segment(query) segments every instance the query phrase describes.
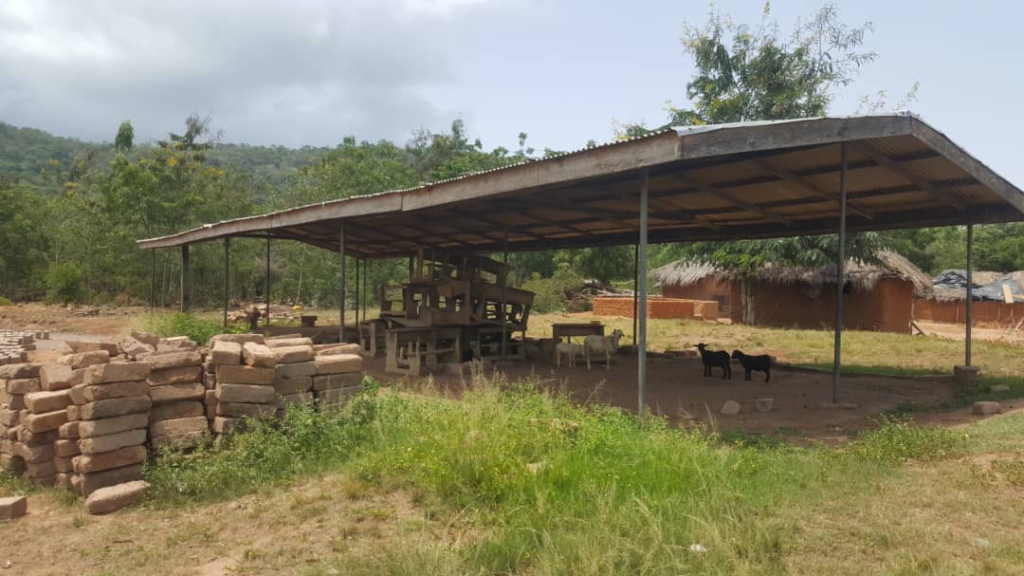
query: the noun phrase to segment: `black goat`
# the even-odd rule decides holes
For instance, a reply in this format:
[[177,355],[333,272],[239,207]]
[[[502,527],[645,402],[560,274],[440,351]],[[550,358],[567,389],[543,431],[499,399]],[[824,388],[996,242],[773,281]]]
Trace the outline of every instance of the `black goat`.
[[723,369],[723,379],[731,379],[731,366],[729,354],[724,351],[707,351],[705,343],[699,343],[696,346],[700,354],[704,368],[703,377],[713,377],[712,368],[718,367]]
[[760,371],[766,374],[765,382],[770,382],[770,373],[772,361],[771,356],[767,355],[760,355],[754,356],[745,354],[739,350],[734,350],[732,354],[732,358],[738,360],[742,365],[745,371],[745,380],[751,380],[751,375],[752,371]]

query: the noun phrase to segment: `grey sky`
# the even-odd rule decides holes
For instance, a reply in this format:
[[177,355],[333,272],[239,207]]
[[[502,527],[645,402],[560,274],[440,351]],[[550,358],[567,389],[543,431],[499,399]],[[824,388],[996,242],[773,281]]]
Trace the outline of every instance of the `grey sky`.
[[[444,129],[453,118],[462,118],[486,146],[514,146],[517,133],[528,132],[532,146],[565,149],[581,147],[588,139],[610,140],[613,120],[661,123],[666,100],[685,105],[684,86],[692,70],[679,43],[684,21],[703,23],[707,2],[675,0],[606,1],[602,0],[179,0],[173,3],[129,0],[0,0],[0,120],[91,140],[111,140],[121,119],[131,119],[141,139],[162,137],[192,111],[211,115],[227,141],[290,145],[333,145],[350,133],[362,139],[389,138],[403,143],[413,128]],[[876,29],[866,46],[880,55],[834,103],[833,114],[854,113],[859,97],[888,89],[892,104],[916,81],[921,81],[919,100],[909,107],[1019,185],[1024,183],[1024,168],[1011,141],[1024,127],[1016,106],[1024,92],[1017,32],[1024,13],[1021,3],[906,0],[839,2],[846,22],[874,21]],[[778,0],[771,5],[784,30],[822,2]],[[760,17],[760,1],[719,0],[716,5],[739,21],[753,23]]]

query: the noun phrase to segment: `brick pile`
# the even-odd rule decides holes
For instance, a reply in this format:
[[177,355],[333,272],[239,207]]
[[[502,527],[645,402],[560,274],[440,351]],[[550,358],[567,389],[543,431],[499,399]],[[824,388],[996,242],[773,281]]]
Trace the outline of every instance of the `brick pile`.
[[51,486],[56,484],[58,474],[70,474],[72,464],[70,460],[57,454],[56,445],[59,439],[59,428],[68,421],[67,408],[71,402],[69,394],[73,379],[73,372],[69,366],[61,364],[49,364],[38,367],[38,379],[40,390],[28,393],[24,396],[25,408],[21,415],[21,425],[19,429],[19,452],[26,465],[25,475],[34,485]]
[[49,338],[49,332],[36,332],[20,331],[4,329],[0,331],[0,365],[18,364],[28,362],[28,354],[36,349],[35,340],[45,340]]
[[[248,338],[215,341],[210,351],[210,360],[215,364],[215,400],[213,432],[220,435],[237,430],[242,417],[257,418],[272,416],[276,413],[277,401],[273,384],[277,360],[270,348],[266,346],[261,336],[257,339],[248,334]],[[229,363],[237,357],[239,361]]]
[[267,344],[274,353],[277,362],[273,384],[277,397],[277,411],[279,416],[283,414],[289,405],[313,403],[315,398],[312,392],[313,378],[316,374],[312,339],[300,337],[279,337],[267,339]]
[[74,475],[68,480],[73,490],[85,498],[98,489],[142,479],[142,463],[147,457],[146,441],[151,403],[148,381],[151,371],[150,364],[142,362],[95,363],[75,371],[75,380],[82,380],[71,389],[70,396],[73,403],[67,410],[68,425],[60,430],[61,439],[77,439],[79,454],[72,458]]
[[140,355],[139,360],[152,368],[147,381],[149,394],[153,404],[149,420],[149,442],[151,447],[191,448],[201,443],[207,434],[209,427],[204,404],[206,389],[203,379],[203,358],[195,343],[185,338],[158,339],[154,346],[146,341],[142,343],[153,347],[153,351]]
[[361,390],[363,375],[362,357],[358,353],[359,345],[336,345],[323,348],[317,352],[314,362],[317,374],[313,377],[313,392],[318,406],[321,410],[335,408],[345,404]]

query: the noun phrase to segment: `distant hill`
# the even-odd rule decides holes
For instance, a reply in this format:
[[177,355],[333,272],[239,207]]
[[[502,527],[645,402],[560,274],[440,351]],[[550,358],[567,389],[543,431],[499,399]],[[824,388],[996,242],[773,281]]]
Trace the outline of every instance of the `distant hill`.
[[[90,149],[96,154],[95,165],[102,167],[109,163],[113,156],[113,146],[110,142],[96,143],[56,136],[36,128],[20,128],[0,121],[0,178],[28,183],[44,189],[53,185],[43,177],[43,170],[53,173],[53,160],[66,169],[76,157],[83,157]],[[295,149],[279,146],[256,146],[244,144],[222,144],[217,145],[208,155],[210,164],[250,175],[261,182],[275,187],[284,184],[302,167],[313,161],[329,149],[325,148],[306,147]],[[137,145],[132,155],[144,154],[155,146],[150,143]]]

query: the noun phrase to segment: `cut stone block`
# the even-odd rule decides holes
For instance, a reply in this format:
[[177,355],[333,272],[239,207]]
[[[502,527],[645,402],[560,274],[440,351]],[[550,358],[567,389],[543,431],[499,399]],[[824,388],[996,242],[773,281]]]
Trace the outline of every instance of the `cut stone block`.
[[71,474],[74,472],[73,465],[73,461],[74,455],[69,457],[57,457],[53,459],[54,465],[57,475],[66,474]]
[[216,397],[221,402],[231,402],[260,404],[271,403],[275,401],[275,389],[271,386],[255,385],[233,384],[221,383],[216,390]]
[[26,463],[40,463],[52,460],[56,457],[56,453],[54,444],[34,445],[28,445],[19,441],[16,445],[15,453],[24,459]]
[[62,473],[58,472],[55,477],[55,486],[74,492],[75,490],[72,480],[74,473]]
[[151,399],[145,395],[130,397],[96,401],[85,404],[80,407],[80,420],[97,420],[130,414],[148,412],[152,405]]
[[286,396],[298,394],[310,391],[313,386],[313,378],[307,376],[305,377],[295,378],[275,379],[273,383],[274,390],[281,396]]
[[348,388],[334,389],[316,393],[317,401],[322,405],[334,405],[345,404],[354,397],[361,391],[361,387],[352,387]]
[[315,361],[318,374],[332,374],[361,372],[363,362],[361,356],[352,354],[337,354],[339,355],[321,356],[316,356]]
[[177,336],[175,337],[162,338],[158,340],[157,349],[170,350],[197,350],[199,345],[186,336]]
[[329,390],[345,388],[355,386],[361,386],[363,373],[350,373],[348,374],[336,374],[320,375],[313,377],[313,385],[312,389],[317,392]]
[[156,436],[150,439],[151,444],[154,448],[171,447],[169,448],[180,449],[193,448],[201,444],[208,434],[208,430],[204,430],[173,435]]
[[220,434],[230,434],[242,430],[244,425],[243,420],[236,418],[218,416],[214,418],[212,428],[215,433]]
[[279,397],[279,401],[278,405],[281,407],[300,404],[310,404],[314,402],[315,398],[314,394],[311,392],[301,392],[303,393],[298,393]]
[[0,383],[0,406],[4,406],[6,409],[13,410],[22,410],[26,408],[23,394],[7,394],[5,390],[3,390],[4,386]]
[[119,352],[117,344],[109,342],[81,341],[67,341],[66,344],[71,348],[73,353],[78,354],[86,352],[101,351],[106,351],[111,358],[117,356]]
[[313,346],[313,340],[307,337],[291,337],[289,338],[271,338],[266,341],[266,345],[271,348],[274,349],[285,347],[308,346]]
[[[134,381],[132,382],[121,382],[101,385],[76,387],[72,389],[72,400],[76,400],[75,404],[84,404],[98,401],[143,396],[148,396],[150,392],[149,386],[143,381]],[[82,402],[78,402],[75,397],[77,392],[75,391],[80,389]]]
[[205,432],[210,428],[207,420],[203,415],[197,417],[193,417],[162,421],[154,423],[150,426],[151,437],[172,436],[195,432]]
[[146,447],[137,445],[122,448],[112,451],[94,454],[83,454],[74,458],[75,473],[84,474],[118,468],[142,462],[146,459]]
[[200,416],[204,416],[205,412],[203,402],[199,401],[183,401],[158,405],[153,407],[150,413],[150,423],[166,420],[170,420]]
[[172,384],[154,387],[150,387],[150,394],[153,405],[191,400],[202,400],[205,396],[206,388],[202,383],[198,382],[190,383]]
[[146,413],[136,413],[117,417],[98,420],[85,421],[79,422],[78,431],[80,438],[87,438],[112,434],[128,430],[143,428],[148,427],[149,415]]
[[974,415],[990,415],[997,414],[1002,412],[1002,408],[999,402],[987,401],[979,401],[973,403],[972,408]]
[[79,439],[79,429],[80,421],[75,421],[66,423],[60,426],[58,430],[58,435],[60,439],[75,440]]
[[0,366],[0,380],[33,379],[39,376],[40,365],[27,363],[9,364]]
[[106,470],[101,472],[76,475],[77,482],[80,486],[79,492],[83,497],[87,497],[98,489],[136,480],[141,480],[143,476],[143,468],[141,464],[133,464],[128,466]]
[[68,355],[61,358],[61,363],[66,364],[73,370],[77,370],[86,368],[96,365],[109,363],[111,357],[108,351],[104,350],[91,351]]
[[[256,368],[273,368],[277,364],[277,360],[272,350],[264,344],[259,344],[252,342],[243,343],[242,354],[246,365]],[[218,380],[222,379],[218,370]]]
[[42,413],[55,411],[65,409],[70,403],[69,394],[67,390],[61,390],[59,391],[47,391],[30,393],[25,395],[25,403],[28,410],[34,413]]
[[94,515],[100,515],[110,513],[125,507],[133,505],[141,501],[149,484],[143,481],[134,481],[96,490],[86,499],[85,506],[87,513]]
[[65,409],[67,416],[67,421],[77,421],[81,420],[80,413],[80,407],[77,405],[70,405]]
[[188,366],[190,367],[176,368],[152,372],[147,381],[150,386],[160,386],[174,384],[197,382],[201,381],[202,377],[201,367],[195,366],[196,367]]
[[116,433],[109,435],[92,437],[79,440],[79,448],[82,454],[98,454],[121,449],[126,447],[137,446],[144,444],[147,436],[145,429],[135,429]]
[[40,382],[43,390],[51,391],[64,390],[72,387],[73,371],[71,367],[66,365],[53,363],[43,365],[40,370]]
[[295,363],[308,362],[313,360],[313,350],[311,346],[291,346],[272,348],[278,364],[290,364]]
[[122,352],[131,359],[137,359],[140,355],[149,354],[155,351],[155,347],[146,344],[129,336],[122,339],[119,346]]
[[25,476],[36,479],[43,479],[52,477],[57,473],[53,459],[51,459],[37,463],[26,462],[25,467]]
[[279,364],[275,367],[275,379],[288,379],[314,376],[316,373],[316,367],[315,363],[311,361],[303,362]]
[[314,347],[318,356],[325,356],[347,354],[358,354],[362,352],[362,347],[358,344],[329,344],[318,347]]
[[254,404],[238,403],[218,402],[216,413],[219,416],[225,416],[238,418],[243,417],[259,418],[274,415],[276,408],[276,404]]
[[159,344],[159,338],[155,335],[135,330],[131,330],[130,335],[133,338],[145,344],[154,348]]
[[15,429],[17,440],[26,444],[34,445],[51,444],[60,438],[57,430],[51,430],[40,433],[33,432],[22,426],[20,426]]
[[60,426],[68,421],[68,416],[66,410],[60,410],[39,414],[29,414],[22,419],[22,425],[32,432],[45,432],[51,430],[57,430]]
[[134,381],[143,381],[147,379],[152,369],[148,363],[140,362],[135,363],[115,363],[94,365],[88,368],[83,383],[87,385],[94,385],[117,382]]
[[232,383],[239,384],[272,385],[275,372],[273,368],[262,368],[246,366],[219,366],[217,370],[217,378],[218,384]]
[[152,355],[146,358],[145,362],[151,366],[153,371],[159,371],[192,366],[200,367],[202,363],[202,358],[198,351],[193,350],[189,351],[180,351],[163,354]]
[[727,400],[723,405],[720,411],[722,415],[736,415],[740,413],[741,409],[741,405],[737,402],[733,400]]
[[242,345],[236,342],[218,341],[213,343],[208,360],[208,363],[212,365],[237,365],[241,363],[242,351]]
[[0,520],[7,521],[13,520],[27,515],[27,497],[23,496],[14,496],[10,497],[0,498]]
[[33,392],[37,392],[42,390],[40,380],[37,378],[27,378],[23,379],[12,379],[6,380],[5,389],[6,393],[11,395],[26,394]]
[[250,342],[264,345],[265,339],[262,334],[220,334],[212,337],[210,341],[211,345],[216,342],[221,341],[231,342],[243,345]]
[[59,439],[53,443],[56,457],[64,458],[79,455],[81,452],[79,448],[77,439]]
[[9,427],[19,426],[20,422],[20,415],[21,411],[19,410],[0,409],[0,424]]
[[27,476],[29,483],[36,487],[53,487],[56,483],[56,473],[51,475],[31,476]]

